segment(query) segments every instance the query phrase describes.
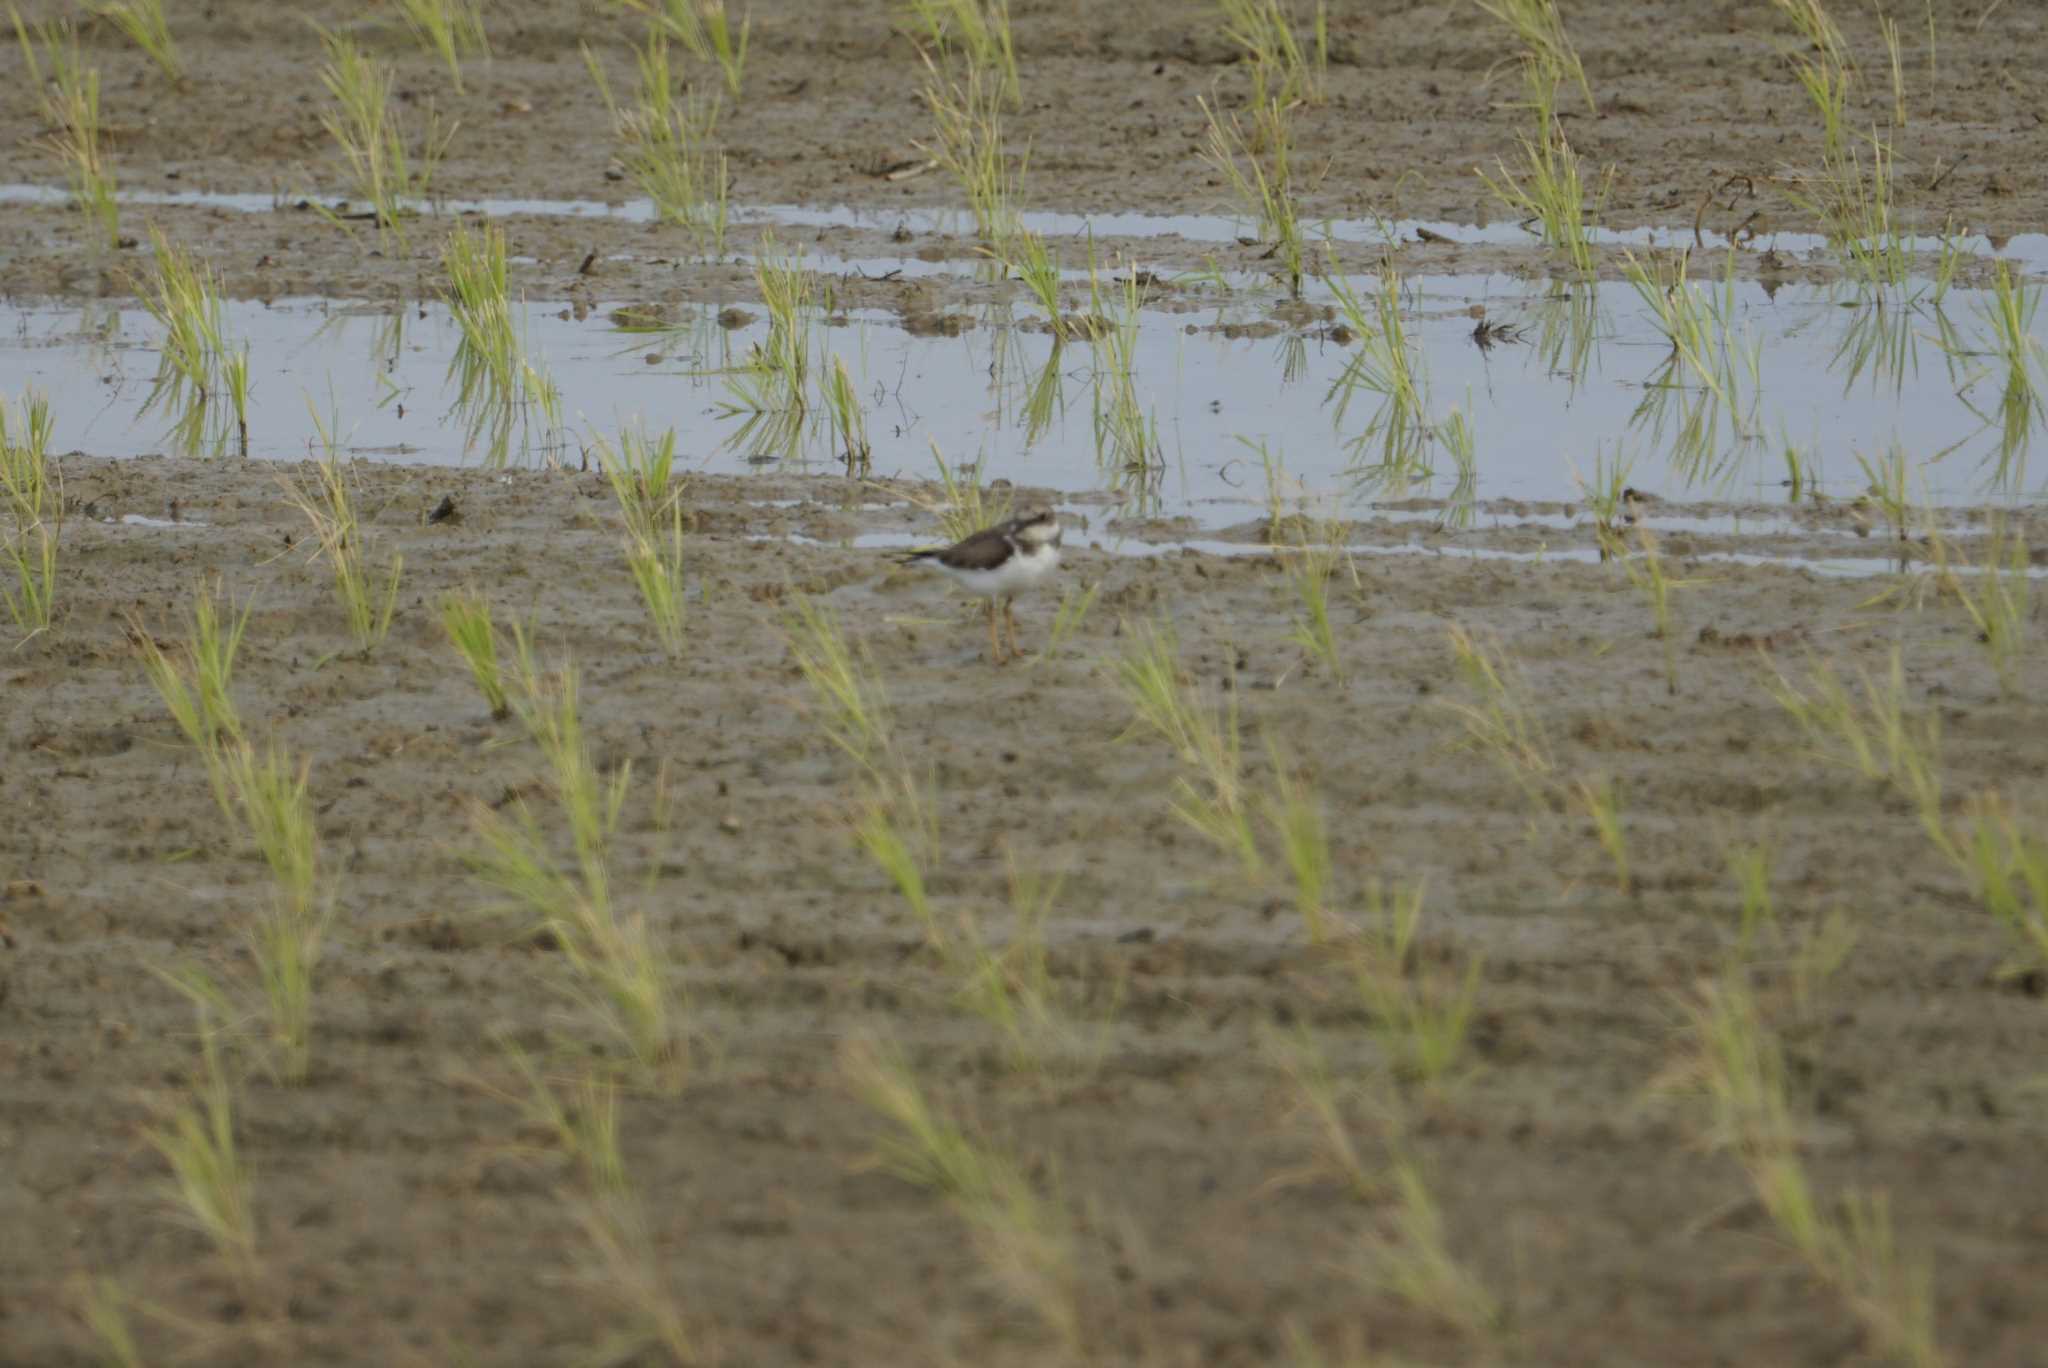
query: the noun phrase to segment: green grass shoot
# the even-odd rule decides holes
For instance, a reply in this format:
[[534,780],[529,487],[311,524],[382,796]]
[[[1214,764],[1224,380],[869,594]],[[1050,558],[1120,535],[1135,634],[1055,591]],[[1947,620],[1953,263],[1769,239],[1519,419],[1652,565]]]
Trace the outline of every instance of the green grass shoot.
[[247,1279],[256,1272],[257,1237],[252,1176],[239,1148],[234,1117],[235,1091],[227,1075],[215,1029],[202,1007],[200,1014],[201,1071],[189,1096],[168,1108],[159,1123],[145,1130],[145,1140],[170,1164],[172,1178],[165,1191],[181,1218],[205,1235],[241,1278]]
[[[603,68],[588,46],[581,48],[584,62],[610,115],[627,174],[655,206],[661,218],[687,229],[703,251],[723,251],[728,223],[730,182],[727,159],[714,140],[723,109],[716,95],[691,94],[678,99],[665,30],[655,25],[636,54],[637,83],[632,104],[624,106],[615,98]],[[686,8],[702,0],[671,0],[672,7]]]
[[455,92],[464,93],[461,63],[465,56],[488,58],[490,49],[481,11],[481,0],[397,0],[399,10],[418,42],[439,57],[449,71]]
[[443,293],[460,334],[448,373],[459,382],[455,409],[466,416],[468,441],[485,443],[489,462],[500,465],[507,459],[515,426],[523,431],[537,421],[545,432],[561,428],[561,393],[545,369],[528,351],[522,317],[516,317],[508,286],[507,246],[502,229],[489,223],[475,234],[459,222],[443,244],[442,261],[447,283]]
[[1329,53],[1327,0],[1316,0],[1309,40],[1304,44],[1287,0],[1219,0],[1225,42],[1237,49],[1252,75],[1252,104],[1260,107],[1272,102],[1285,107],[1300,102],[1318,106],[1324,102]]
[[[230,412],[239,455],[248,455],[249,348],[246,342],[236,345],[228,340],[219,276],[167,239],[153,223],[150,227],[152,270],[147,280],[136,282],[137,293],[164,333],[156,376],[143,411],[164,407],[172,415],[172,440],[185,452],[226,450]],[[217,404],[226,399],[226,412]]]
[[1256,876],[1265,868],[1250,818],[1255,804],[1244,774],[1235,690],[1228,690],[1228,701],[1212,706],[1182,679],[1177,639],[1170,628],[1146,622],[1128,632],[1132,645],[1112,666],[1119,691],[1134,714],[1133,728],[1155,733],[1170,744],[1184,771],[1176,777],[1172,805],[1175,815],[1237,858],[1248,876]]
[[960,79],[950,76],[926,54],[922,97],[934,123],[931,141],[915,144],[926,156],[955,179],[967,199],[980,239],[992,248],[1003,242],[1017,229],[1016,205],[1019,195],[1018,185],[1028,154],[1014,168],[1004,140],[1003,120],[1004,90],[1000,77],[974,65]]
[[11,6],[10,11],[29,83],[36,94],[44,120],[54,129],[39,144],[63,164],[75,203],[94,226],[99,245],[111,248],[119,245],[119,206],[115,196],[115,182],[105,151],[100,108],[100,76],[97,68],[86,66],[80,57],[76,28],[70,21],[46,21],[31,30]]
[[697,60],[717,63],[729,95],[736,100],[740,96],[751,26],[751,14],[744,15],[736,31],[733,27],[726,0],[660,0],[659,6],[651,0],[620,0],[621,7],[645,14],[667,35],[679,41],[688,53]]
[[630,427],[622,432],[616,449],[600,435],[595,441],[600,463],[617,499],[625,525],[623,549],[627,564],[665,651],[673,658],[680,658],[684,651],[686,610],[684,573],[682,487],[672,476],[676,436],[671,428],[658,439]]
[[[1583,166],[1555,114],[1553,72],[1534,57],[1523,58],[1525,81],[1535,121],[1534,131],[1520,134],[1521,157],[1513,168],[1505,159],[1497,159],[1498,178],[1475,168],[1491,194],[1512,213],[1539,223],[1544,242],[1562,250],[1577,274],[1590,275],[1593,269],[1591,240],[1589,232],[1588,184]],[[1593,198],[1593,213],[1604,200],[1612,169]]]
[[1555,0],[1472,0],[1475,5],[1509,30],[1524,49],[1525,59],[1536,66],[1550,84],[1568,82],[1576,86],[1584,97],[1589,114],[1597,114],[1597,108],[1580,59],[1566,32]]
[[1227,121],[1206,100],[1197,99],[1208,124],[1201,156],[1229,189],[1241,212],[1255,223],[1258,239],[1272,244],[1272,254],[1293,297],[1300,298],[1308,248],[1293,187],[1292,154],[1293,135],[1291,106],[1277,97],[1254,104],[1250,130],[1236,114]]
[[394,614],[403,565],[402,554],[392,553],[380,588],[370,570],[365,532],[331,419],[324,420],[309,402],[308,407],[327,454],[314,464],[314,481],[310,490],[287,478],[283,480],[289,502],[307,519],[314,543],[312,557],[327,560],[347,628],[359,652],[366,656],[386,638]]
[[465,589],[446,593],[441,600],[441,620],[451,643],[468,666],[494,720],[505,720],[511,712],[498,651],[490,600],[480,590]]
[[870,472],[871,448],[868,438],[865,409],[843,358],[834,354],[830,373],[823,382],[825,410],[829,419],[833,442],[843,459],[848,477],[865,476]]
[[942,63],[958,55],[965,64],[972,79],[983,81],[1002,99],[1014,107],[1021,103],[1021,86],[1010,19],[1009,0],[905,0],[905,14],[929,66],[934,52]]
[[54,620],[58,589],[58,553],[64,513],[61,471],[47,453],[53,426],[48,400],[32,389],[21,398],[18,410],[0,397],[0,502],[7,517],[0,529],[6,540],[0,548],[0,602],[25,640],[49,628]]
[[189,633],[179,646],[166,650],[137,618],[130,618],[129,627],[148,677],[187,741],[199,752],[221,811],[232,822],[236,815],[226,762],[228,748],[241,742],[244,731],[230,691],[234,662],[247,625],[251,606],[227,604],[228,612],[223,615],[219,585],[202,585],[194,595]]
[[792,655],[811,692],[822,734],[870,774],[880,774],[894,746],[891,712],[886,692],[865,652],[848,642],[831,607],[805,595],[796,595],[783,629]]
[[2016,700],[2025,695],[2022,665],[2031,623],[2031,557],[2023,537],[2001,521],[1993,521],[1977,566],[1951,562],[1953,547],[1936,531],[1929,536],[1942,589],[1952,594],[1968,616],[1991,663],[2003,695]]
[[169,29],[162,0],[91,0],[87,7],[89,13],[110,22],[145,54],[173,85],[182,84],[185,74],[182,60]]
[[303,1084],[310,1070],[314,1011],[314,978],[328,917],[320,886],[317,834],[308,797],[309,763],[296,763],[275,743],[260,752],[248,741],[238,740],[226,750],[225,769],[240,819],[272,873],[273,891],[267,909],[256,917],[249,936],[260,987],[269,1015],[276,1076],[287,1085]]
[[395,118],[394,73],[390,65],[367,57],[350,36],[320,30],[326,59],[319,76],[333,103],[321,122],[343,156],[355,197],[367,203],[375,215],[380,241],[388,234],[402,251],[405,245],[404,216],[410,211],[405,201],[427,195],[433,176],[456,130],[454,124],[444,128],[430,106],[416,152],[409,149],[406,133]]

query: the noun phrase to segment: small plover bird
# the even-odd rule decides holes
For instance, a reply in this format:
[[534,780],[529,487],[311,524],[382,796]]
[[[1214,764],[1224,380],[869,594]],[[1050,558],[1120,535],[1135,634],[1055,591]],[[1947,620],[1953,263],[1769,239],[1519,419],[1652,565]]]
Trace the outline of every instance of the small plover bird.
[[905,562],[923,564],[939,569],[968,591],[987,598],[992,660],[999,665],[1005,661],[997,635],[997,603],[1001,602],[1013,656],[1019,653],[1011,601],[1015,593],[1049,574],[1058,564],[1062,529],[1055,512],[1038,511],[983,529],[950,546],[940,549],[913,552],[904,557]]

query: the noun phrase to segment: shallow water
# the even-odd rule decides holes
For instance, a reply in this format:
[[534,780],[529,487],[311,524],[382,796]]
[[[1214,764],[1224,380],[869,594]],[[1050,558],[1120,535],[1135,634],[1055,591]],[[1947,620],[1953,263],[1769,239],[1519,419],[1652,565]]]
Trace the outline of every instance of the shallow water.
[[[1276,332],[1271,294],[1194,288],[1139,312],[1133,372],[1139,406],[1156,421],[1163,464],[1145,479],[1104,468],[1096,439],[1097,345],[1019,327],[1031,311],[1003,303],[969,310],[977,324],[959,336],[913,336],[892,313],[855,310],[813,330],[815,352],[843,359],[863,400],[877,475],[931,475],[932,449],[995,477],[1099,495],[1214,529],[1265,506],[1269,480],[1258,446],[1283,463],[1282,496],[1352,506],[1393,499],[1574,501],[1602,463],[1629,462],[1627,482],[1667,499],[1785,502],[1786,446],[1800,448],[1805,488],[1851,497],[1869,485],[1862,465],[1896,446],[1910,457],[1914,500],[1945,505],[2014,503],[2040,494],[2024,455],[2042,415],[2031,413],[2016,451],[1985,418],[1997,412],[2005,371],[1981,354],[1985,293],[1952,289],[1940,306],[1848,307],[1827,289],[1735,283],[1732,335],[1757,348],[1760,381],[1719,404],[1687,373],[1667,370],[1671,349],[1645,305],[1626,284],[1579,285],[1574,298],[1504,275],[1410,277],[1401,312],[1432,425],[1459,411],[1473,428],[1472,481],[1459,489],[1452,459],[1437,443],[1423,453],[1434,474],[1391,475],[1369,430],[1378,398],[1363,392],[1340,406],[1332,391],[1359,352],[1322,328]],[[287,460],[319,454],[322,423],[362,458],[449,464],[488,459],[455,407],[457,329],[439,303],[403,311],[304,299],[226,304],[228,336],[249,343],[254,363],[250,428],[254,455]],[[764,320],[730,331],[716,326],[717,303],[685,310],[676,331],[652,336],[622,334],[597,310],[534,301],[525,311],[529,351],[564,395],[559,430],[526,412],[507,437],[506,460],[580,464],[593,437],[635,422],[676,429],[689,464],[718,472],[837,464],[829,430],[812,420],[792,447],[750,447],[717,371],[767,335]],[[171,415],[148,408],[162,331],[142,309],[97,303],[0,307],[1,392],[42,389],[56,412],[56,448],[122,456],[170,450]],[[1481,348],[1472,335],[1480,311],[1512,339]],[[1712,439],[1685,442],[1685,422],[1709,415]],[[806,264],[821,274],[850,273],[847,262],[812,257]],[[1049,402],[1033,422],[1033,391]]]

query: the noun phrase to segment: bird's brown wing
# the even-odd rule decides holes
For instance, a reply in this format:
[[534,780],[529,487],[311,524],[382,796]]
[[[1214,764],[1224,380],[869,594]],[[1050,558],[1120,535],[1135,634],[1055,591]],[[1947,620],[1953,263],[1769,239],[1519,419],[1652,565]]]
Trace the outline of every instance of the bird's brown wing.
[[935,551],[919,553],[919,558],[930,558],[954,570],[989,570],[999,565],[1013,553],[1008,523],[977,532],[950,547]]

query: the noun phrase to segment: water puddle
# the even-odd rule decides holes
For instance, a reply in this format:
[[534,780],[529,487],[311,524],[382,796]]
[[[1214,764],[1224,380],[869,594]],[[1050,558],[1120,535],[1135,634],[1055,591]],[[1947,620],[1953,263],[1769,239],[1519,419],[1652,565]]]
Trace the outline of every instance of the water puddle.
[[[876,309],[810,319],[815,373],[843,365],[866,422],[874,475],[933,475],[933,450],[982,477],[1053,487],[1216,530],[1278,503],[1356,511],[1392,503],[1387,515],[1455,526],[1481,525],[1515,502],[1579,506],[1534,514],[1575,526],[1590,486],[1629,484],[1659,500],[1782,505],[1779,528],[1721,514],[1647,511],[1651,525],[1698,532],[1812,531],[1812,497],[1859,501],[1891,471],[1909,503],[1952,507],[2015,504],[2040,494],[2025,462],[2043,410],[2013,389],[1986,333],[1990,293],[1958,289],[1908,306],[1856,304],[1816,286],[1727,285],[1724,345],[1748,360],[1725,393],[1679,364],[1650,307],[1626,283],[1579,284],[1567,292],[1506,275],[1409,277],[1398,308],[1423,426],[1396,452],[1381,394],[1357,381],[1365,349],[1314,312],[1279,308],[1269,294],[1174,292],[1126,316],[1124,379],[1104,337],[1062,340],[1015,302],[967,306],[938,334]],[[675,429],[688,464],[708,471],[834,469],[842,443],[818,401],[803,416],[749,412],[723,374],[770,337],[764,318],[722,327],[719,304],[682,306],[662,333],[625,334],[598,308],[535,301],[524,310],[528,357],[562,397],[552,418],[519,401],[487,415],[461,402],[457,327],[438,302],[400,310],[307,299],[225,304],[226,332],[254,361],[248,420],[253,455],[282,460],[319,455],[327,438],[358,457],[432,464],[583,464],[590,441],[632,423]],[[223,422],[180,428],[154,395],[163,331],[143,310],[95,300],[77,306],[0,306],[0,348],[9,394],[33,386],[50,397],[57,449],[118,456],[178,450],[234,451]],[[1142,471],[1114,454],[1133,421],[1154,458]],[[1884,510],[1863,518],[1831,529],[1865,536]],[[1409,499],[1434,499],[1449,506],[1402,515]],[[1376,280],[1345,283],[1368,297]]]

